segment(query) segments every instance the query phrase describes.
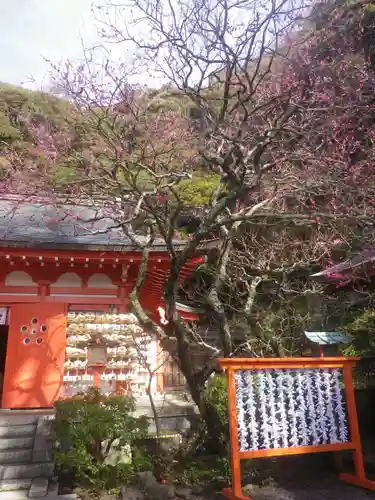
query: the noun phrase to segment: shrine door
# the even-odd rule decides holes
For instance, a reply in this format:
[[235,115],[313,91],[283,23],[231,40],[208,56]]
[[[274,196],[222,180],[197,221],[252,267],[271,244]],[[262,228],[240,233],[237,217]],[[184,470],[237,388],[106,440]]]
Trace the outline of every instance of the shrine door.
[[35,304],[14,304],[11,308],[2,402],[2,408],[43,408],[52,407],[58,397],[63,386],[63,373],[65,357],[66,339],[67,309],[65,304],[43,303]]

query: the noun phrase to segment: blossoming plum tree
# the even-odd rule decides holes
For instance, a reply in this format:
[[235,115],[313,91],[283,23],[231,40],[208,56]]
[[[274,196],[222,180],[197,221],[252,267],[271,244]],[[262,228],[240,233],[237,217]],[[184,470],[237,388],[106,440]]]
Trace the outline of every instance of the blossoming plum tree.
[[[258,337],[274,354],[285,355],[281,339],[257,326],[256,299],[265,283],[273,282],[283,296],[291,287],[289,277],[302,267],[305,279],[312,267],[328,264],[337,248],[351,249],[373,242],[373,103],[366,91],[373,77],[359,50],[354,28],[365,6],[346,7],[330,6],[327,24],[321,29],[301,26],[301,21],[309,15],[311,4],[289,0],[215,0],[183,0],[176,3],[153,0],[130,0],[126,5],[110,0],[95,10],[100,24],[101,42],[86,52],[81,62],[67,62],[56,69],[55,84],[76,105],[77,117],[74,131],[59,142],[57,155],[49,154],[45,172],[39,173],[72,204],[84,197],[106,197],[106,211],[143,252],[143,265],[130,301],[142,324],[157,331],[161,338],[175,337],[177,344],[176,355],[194,400],[205,417],[208,411],[203,393],[206,381],[215,368],[217,356],[233,356],[237,351],[231,320],[234,311],[241,318],[250,336]],[[179,317],[175,306],[180,292],[179,277],[184,263],[196,253],[203,240],[218,237],[216,263],[204,301],[218,324],[218,338],[211,345]],[[165,287],[166,325],[156,326],[141,307],[137,297],[143,285],[150,246],[156,237],[163,238],[171,259],[170,274]],[[211,180],[195,224],[181,252],[174,243],[180,232],[178,222],[189,206],[185,188],[207,177]],[[196,365],[190,351],[198,345],[206,354],[204,365]],[[317,291],[305,281],[294,288],[293,295]],[[163,85],[157,92],[142,85],[152,76]],[[87,141],[86,155],[76,156],[79,141]],[[233,291],[235,305],[229,310],[229,286]],[[61,176],[62,157],[67,175]],[[46,141],[36,134],[36,144]],[[57,141],[50,133],[48,140]]]

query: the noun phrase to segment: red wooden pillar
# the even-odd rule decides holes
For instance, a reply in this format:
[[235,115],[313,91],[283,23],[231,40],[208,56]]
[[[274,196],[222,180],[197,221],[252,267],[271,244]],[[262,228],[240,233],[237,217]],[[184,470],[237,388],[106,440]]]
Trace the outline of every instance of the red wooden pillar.
[[43,280],[38,282],[38,294],[41,300],[44,300],[50,293],[50,281]]
[[131,291],[129,284],[125,284],[121,282],[115,284],[118,286],[117,295],[121,302],[120,307],[119,305],[118,310],[120,313],[124,313],[128,312],[129,294]]

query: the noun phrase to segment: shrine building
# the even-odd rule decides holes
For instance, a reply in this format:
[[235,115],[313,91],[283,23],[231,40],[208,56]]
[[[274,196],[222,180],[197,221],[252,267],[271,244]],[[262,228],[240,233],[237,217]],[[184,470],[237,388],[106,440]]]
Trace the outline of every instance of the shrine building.
[[[93,377],[87,367],[88,344],[93,335],[100,335],[108,344],[106,361],[100,382],[102,392],[113,392],[126,386],[136,394],[147,391],[148,374],[141,360],[147,359],[151,367],[159,367],[162,355],[157,338],[143,331],[136,318],[128,309],[129,295],[135,285],[143,253],[125,235],[122,229],[107,217],[98,217],[95,209],[90,206],[57,206],[44,200],[9,197],[0,198],[0,383],[1,409],[50,408],[59,397],[76,393],[93,384]],[[146,312],[157,322],[162,321],[164,308],[163,291],[169,268],[169,257],[163,240],[156,240],[151,249],[145,282],[140,295],[140,302]],[[157,368],[153,391],[165,391],[168,363]],[[181,274],[182,281],[188,277],[205,258],[199,255],[187,262]],[[179,303],[179,312],[185,320],[195,321],[198,314]],[[183,240],[175,243],[183,248]],[[139,358],[139,348],[144,358]],[[136,338],[137,348],[133,345]]]

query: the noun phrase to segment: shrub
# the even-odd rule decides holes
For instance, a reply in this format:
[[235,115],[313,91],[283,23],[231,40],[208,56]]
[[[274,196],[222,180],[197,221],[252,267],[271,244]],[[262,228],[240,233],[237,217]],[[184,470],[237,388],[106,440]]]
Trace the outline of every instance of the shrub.
[[216,452],[226,457],[228,450],[229,427],[228,408],[227,381],[225,376],[217,373],[209,382],[204,395],[206,404],[204,406],[205,415],[202,415],[197,431],[197,436],[202,448],[209,453]]
[[210,381],[206,390],[206,398],[209,403],[215,407],[221,422],[224,424],[222,425],[226,427],[229,425],[228,412],[228,397],[227,376],[220,374],[216,374]]
[[169,433],[167,432],[160,435],[151,435],[144,439],[140,439],[136,441],[133,456],[137,456],[139,453],[150,458],[151,465],[150,469],[152,469],[156,478],[159,480],[165,479],[170,475],[175,458],[181,449],[181,435],[178,433]]
[[186,485],[198,485],[211,484],[219,478],[224,479],[224,483],[230,484],[231,478],[231,472],[229,459],[227,457],[212,456],[204,458],[204,457],[186,459],[181,461],[178,472],[176,475],[176,482]]
[[191,180],[181,181],[178,187],[178,192],[179,194],[186,204],[195,206],[207,204],[209,200],[219,183],[219,176],[216,174],[208,174],[205,170],[204,175],[195,174]]
[[97,389],[90,389],[87,393],[64,399],[56,403],[56,418],[54,424],[54,430],[56,443],[54,453],[54,461],[58,470],[66,473],[73,472],[77,483],[81,486],[94,488],[98,490],[110,489],[130,481],[136,471],[149,467],[147,457],[138,456],[134,461],[130,455],[131,447],[135,440],[140,439],[147,435],[148,422],[146,417],[133,417],[135,403],[133,397],[112,395],[108,396],[101,395]]
[[0,111],[0,137],[1,141],[5,142],[10,143],[15,140],[20,138],[21,134],[19,130],[12,125],[7,115]]

